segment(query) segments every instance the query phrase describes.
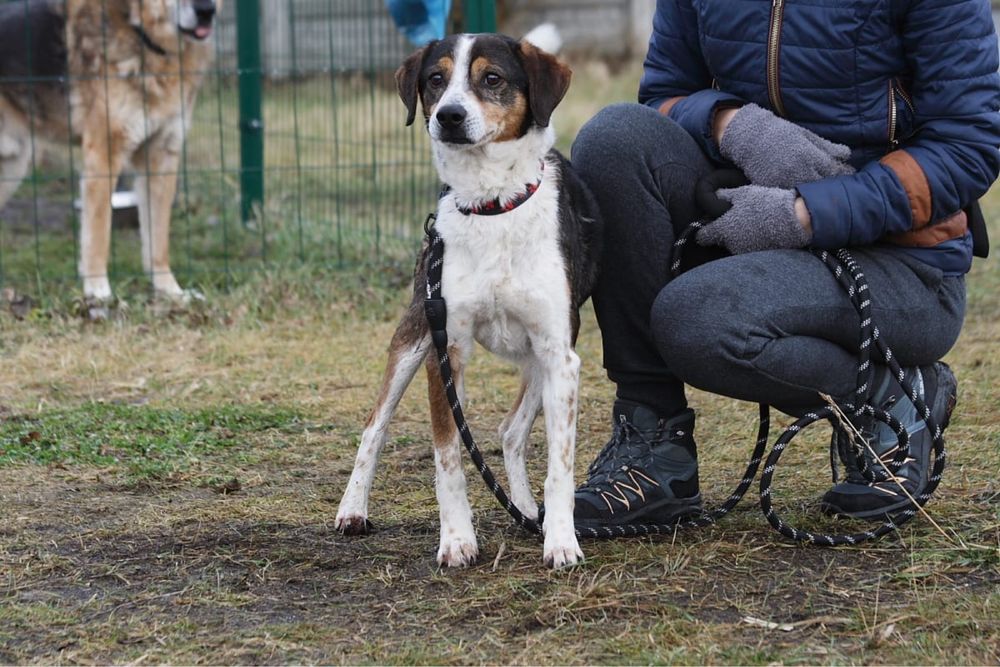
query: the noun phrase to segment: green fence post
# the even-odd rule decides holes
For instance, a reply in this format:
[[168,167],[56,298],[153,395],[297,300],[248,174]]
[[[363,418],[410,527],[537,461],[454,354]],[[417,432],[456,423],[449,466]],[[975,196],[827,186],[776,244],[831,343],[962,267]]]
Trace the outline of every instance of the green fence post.
[[236,3],[237,25],[237,48],[240,126],[241,170],[240,180],[241,190],[241,218],[244,224],[253,219],[255,206],[262,206],[264,191],[264,143],[262,109],[262,76],[260,38],[260,0],[240,0]]
[[464,0],[465,24],[465,31],[475,33],[496,32],[497,28],[496,11],[496,5],[495,0]]

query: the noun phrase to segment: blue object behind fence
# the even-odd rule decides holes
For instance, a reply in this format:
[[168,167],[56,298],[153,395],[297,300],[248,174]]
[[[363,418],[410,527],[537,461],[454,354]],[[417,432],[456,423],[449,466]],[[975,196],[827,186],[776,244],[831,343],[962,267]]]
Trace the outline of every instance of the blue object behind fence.
[[445,34],[445,24],[451,8],[451,0],[386,0],[387,7],[399,29],[411,43],[417,46],[422,46],[433,40],[443,38]]

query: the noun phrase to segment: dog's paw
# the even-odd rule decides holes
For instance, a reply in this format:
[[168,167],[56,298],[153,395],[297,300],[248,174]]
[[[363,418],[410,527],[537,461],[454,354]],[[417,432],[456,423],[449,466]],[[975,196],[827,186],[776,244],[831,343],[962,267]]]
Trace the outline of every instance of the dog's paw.
[[186,316],[195,322],[205,318],[209,315],[208,303],[204,295],[196,289],[179,290],[175,292],[169,291],[155,291],[151,301],[152,311],[158,317],[173,317]]
[[584,556],[574,535],[571,540],[557,543],[554,539],[550,545],[550,540],[546,538],[543,550],[543,560],[546,566],[555,569],[573,566],[580,563],[584,560]]
[[374,526],[365,516],[356,514],[346,514],[337,516],[335,523],[335,529],[345,535],[363,535],[373,532]]
[[164,296],[171,299],[180,305],[185,306],[189,306],[200,303],[206,302],[206,297],[201,291],[193,288],[182,289],[179,293],[169,294],[165,294]]
[[197,305],[206,302],[206,296],[200,291],[193,288],[181,290],[178,286],[176,289],[154,290],[154,301],[162,305],[177,308],[183,308]]
[[154,271],[152,274],[153,291],[157,298],[173,300],[182,303],[186,304],[185,296],[188,291],[182,289],[171,272],[168,270],[164,271]]
[[128,304],[123,300],[113,297],[95,297],[89,296],[76,301],[74,308],[79,317],[92,322],[103,322],[113,318],[114,316],[124,314],[128,309]]
[[437,556],[437,563],[443,567],[466,567],[478,561],[479,553],[476,541],[465,541],[456,539],[440,545]]
[[84,299],[87,301],[100,302],[113,302],[114,299],[109,280],[105,274],[101,276],[96,276],[84,277],[83,282],[83,287]]

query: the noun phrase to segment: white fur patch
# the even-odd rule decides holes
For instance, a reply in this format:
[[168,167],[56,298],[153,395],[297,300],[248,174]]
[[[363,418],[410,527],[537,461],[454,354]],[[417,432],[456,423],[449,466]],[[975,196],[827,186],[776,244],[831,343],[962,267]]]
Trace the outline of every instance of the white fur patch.
[[561,35],[557,27],[552,23],[543,23],[533,29],[523,37],[523,40],[528,42],[534,45],[538,48],[552,54],[557,54],[560,50],[563,43]]
[[[458,40],[453,58],[453,68],[451,78],[445,91],[435,106],[435,110],[450,105],[460,105],[467,113],[463,126],[466,137],[474,144],[478,144],[488,138],[488,128],[480,105],[470,87],[469,75],[471,51],[474,40],[473,36],[464,36]],[[435,112],[431,117],[428,128],[431,137],[435,144],[440,143],[443,131]]]

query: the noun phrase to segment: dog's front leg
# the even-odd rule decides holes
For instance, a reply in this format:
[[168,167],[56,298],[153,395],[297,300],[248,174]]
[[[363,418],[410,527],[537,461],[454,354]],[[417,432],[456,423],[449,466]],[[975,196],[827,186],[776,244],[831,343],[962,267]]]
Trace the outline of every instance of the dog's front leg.
[[126,132],[119,128],[109,128],[104,107],[97,104],[101,108],[93,110],[94,120],[86,123],[82,138],[83,170],[81,177],[82,207],[79,271],[82,277],[85,298],[101,301],[106,301],[112,297],[107,271],[110,248],[111,216],[111,196],[124,162]]
[[[471,564],[478,558],[478,545],[472,522],[472,511],[468,500],[466,481],[463,468],[459,435],[442,381],[438,360],[435,354],[430,354],[426,364],[436,470],[435,484],[440,514],[440,542],[437,558],[438,563],[444,566],[459,567]],[[452,374],[460,400],[464,403],[463,374],[463,353],[459,346],[452,344],[448,351]]]
[[138,202],[142,259],[144,271],[150,276],[156,293],[173,299],[181,299],[185,296],[170,268],[169,233],[172,206],[176,190],[182,143],[181,128],[169,128],[151,139],[133,158],[133,164],[137,174],[134,187]]
[[398,327],[390,345],[389,355],[378,399],[371,413],[361,439],[353,470],[339,507],[334,527],[347,534],[361,534],[368,530],[368,500],[379,455],[385,442],[390,420],[400,400],[430,348],[430,338],[426,331],[426,324],[421,309],[411,307]]
[[573,513],[574,505],[574,465],[580,359],[568,343],[564,346],[535,346],[544,380],[542,395],[548,446],[548,467],[544,491],[545,514],[543,526],[544,537],[543,556],[545,564],[555,568],[573,565],[584,558],[575,533]]
[[505,467],[510,487],[511,500],[522,513],[533,520],[538,517],[538,507],[532,494],[526,468],[525,454],[532,426],[542,406],[542,381],[539,369],[530,361],[524,365],[522,373],[522,384],[520,393],[514,406],[499,426],[499,435],[503,449]]

